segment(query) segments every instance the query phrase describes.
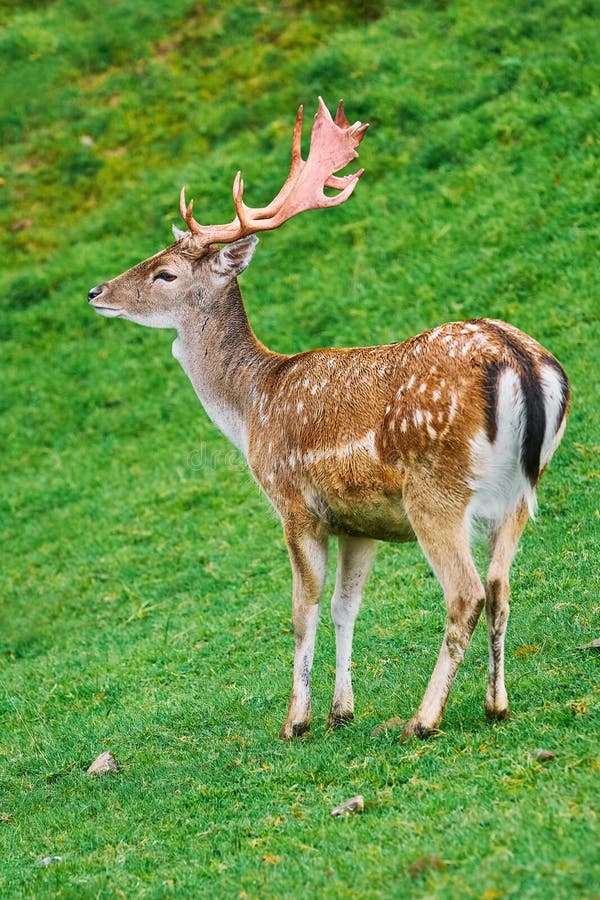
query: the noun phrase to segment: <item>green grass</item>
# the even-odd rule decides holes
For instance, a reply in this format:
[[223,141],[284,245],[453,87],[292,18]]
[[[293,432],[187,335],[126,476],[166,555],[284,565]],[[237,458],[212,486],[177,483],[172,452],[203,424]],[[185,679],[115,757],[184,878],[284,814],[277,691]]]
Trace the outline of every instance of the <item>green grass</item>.
[[[600,64],[596,45],[598,3],[581,0],[535,2],[319,3],[59,0],[1,3],[1,247],[0,295],[2,488],[0,498],[0,894],[4,897],[450,897],[498,898],[599,897],[598,775],[600,771],[598,657],[573,648],[599,635],[599,410]],[[371,738],[372,727],[393,714],[408,716],[418,703],[442,638],[444,613],[439,588],[417,548],[382,546],[359,619],[355,647],[356,722],[346,730],[324,733],[333,676],[333,632],[325,607],[314,672],[314,739],[285,745],[275,738],[285,713],[291,675],[290,574],[279,526],[230,446],[210,425],[170,352],[170,335],[96,317],[86,306],[86,290],[167,244],[181,184],[188,184],[199,220],[225,221],[231,216],[230,183],[241,166],[250,204],[267,203],[285,175],[291,126],[297,102],[313,111],[318,93],[332,106],[343,95],[349,117],[373,123],[360,152],[366,173],[351,202],[336,211],[310,214],[265,238],[242,283],[251,320],[262,341],[281,351],[397,340],[451,318],[499,316],[533,334],[561,360],[573,381],[573,406],[566,437],[539,490],[540,514],[527,531],[514,567],[507,679],[514,717],[491,727],[482,716],[487,650],[480,625],[453,691],[440,737],[400,746],[396,735]],[[84,774],[93,757],[107,748],[118,757],[120,772],[95,780]],[[364,815],[335,821],[329,809],[358,792],[367,801]],[[556,760],[541,764],[528,757],[538,746],[556,752]],[[52,854],[63,860],[44,869],[35,862]]]

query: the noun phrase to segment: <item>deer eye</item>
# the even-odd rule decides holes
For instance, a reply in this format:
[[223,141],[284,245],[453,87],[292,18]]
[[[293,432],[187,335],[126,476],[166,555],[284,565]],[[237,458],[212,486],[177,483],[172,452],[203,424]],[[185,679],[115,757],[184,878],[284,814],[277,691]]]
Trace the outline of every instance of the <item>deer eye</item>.
[[154,281],[158,280],[162,280],[167,282],[171,282],[176,280],[177,276],[166,271],[157,273],[154,277]]

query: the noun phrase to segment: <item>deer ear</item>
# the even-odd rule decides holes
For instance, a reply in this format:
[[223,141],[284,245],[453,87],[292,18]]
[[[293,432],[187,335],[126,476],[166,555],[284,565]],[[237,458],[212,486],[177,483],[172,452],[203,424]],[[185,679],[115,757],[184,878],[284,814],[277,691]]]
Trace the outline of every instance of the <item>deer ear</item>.
[[251,261],[258,243],[258,238],[254,235],[249,235],[225,246],[221,248],[211,263],[214,270],[219,274],[230,277],[235,277],[245,270]]

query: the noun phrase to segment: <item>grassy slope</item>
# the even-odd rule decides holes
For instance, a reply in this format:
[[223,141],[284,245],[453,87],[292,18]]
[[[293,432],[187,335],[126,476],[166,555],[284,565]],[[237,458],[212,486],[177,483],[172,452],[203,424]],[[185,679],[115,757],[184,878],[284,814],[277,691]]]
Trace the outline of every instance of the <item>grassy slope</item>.
[[[600,880],[597,817],[599,695],[597,657],[573,653],[573,647],[598,635],[598,376],[599,66],[594,40],[594,2],[407,4],[376,16],[374,4],[264,4],[69,0],[15,5],[3,0],[2,210],[2,442],[0,698],[0,891],[3,896],[156,896],[203,891],[208,896],[399,896],[548,897],[593,896]],[[563,361],[574,383],[569,433],[540,490],[540,513],[515,564],[507,672],[514,718],[491,728],[482,716],[486,658],[484,628],[479,628],[454,690],[440,739],[401,747],[395,736],[371,738],[376,722],[416,707],[444,628],[439,589],[416,547],[382,547],[359,622],[356,644],[357,721],[351,729],[323,734],[333,674],[332,627],[323,615],[315,671],[315,740],[285,746],[274,739],[286,707],[291,667],[288,564],[278,525],[224,439],[209,424],[169,352],[169,335],[94,317],[84,304],[87,289],[166,244],[180,183],[191,184],[199,212],[222,222],[230,214],[229,185],[236,167],[243,166],[250,203],[271,197],[284,173],[293,109],[322,93],[331,104],[344,95],[349,116],[374,123],[360,154],[367,173],[350,204],[332,213],[312,214],[265,238],[243,284],[254,329],[269,346],[288,352],[322,344],[377,343],[401,338],[447,319],[483,315],[503,317],[535,335]],[[90,782],[83,770],[101,749],[112,749],[122,765],[119,775]],[[327,817],[332,805],[360,791],[368,801],[365,816],[341,822]],[[446,865],[411,876],[409,865],[429,853]],[[528,752],[541,745],[559,754],[550,765],[528,761]],[[34,860],[54,853],[63,863],[40,870]]]

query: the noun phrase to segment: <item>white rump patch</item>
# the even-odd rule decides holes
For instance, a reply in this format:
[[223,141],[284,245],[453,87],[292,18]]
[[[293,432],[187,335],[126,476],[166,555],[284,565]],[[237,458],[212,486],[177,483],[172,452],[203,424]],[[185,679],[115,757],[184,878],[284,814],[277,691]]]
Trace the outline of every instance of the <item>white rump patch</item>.
[[479,518],[500,523],[525,499],[531,516],[535,513],[535,492],[523,470],[521,463],[521,448],[526,419],[526,415],[520,378],[513,370],[508,368],[499,375],[496,411],[497,421],[497,433],[494,442],[490,442],[485,431],[481,431],[471,440],[471,477],[467,482],[474,492],[468,508],[468,515],[472,518]]
[[546,425],[544,439],[542,445],[540,459],[540,467],[547,465],[561,440],[564,429],[564,423],[559,423],[558,418],[562,402],[562,380],[559,374],[552,366],[542,366],[540,373],[540,379],[543,393],[546,419]]

